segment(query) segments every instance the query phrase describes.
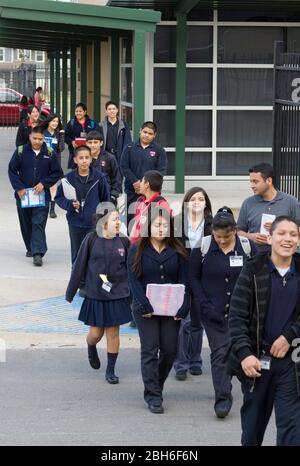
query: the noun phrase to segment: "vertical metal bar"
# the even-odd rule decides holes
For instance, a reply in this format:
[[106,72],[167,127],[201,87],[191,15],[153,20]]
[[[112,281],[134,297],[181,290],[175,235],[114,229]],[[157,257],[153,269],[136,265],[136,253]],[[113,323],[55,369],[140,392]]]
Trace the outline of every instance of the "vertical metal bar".
[[71,50],[71,55],[70,76],[70,100],[71,114],[72,114],[75,108],[76,103],[77,99],[77,51],[76,47],[72,47]]
[[55,64],[55,109],[56,113],[60,114],[61,110],[61,104],[60,85],[60,54],[61,56],[60,51],[56,51]]
[[82,42],[81,46],[81,50],[80,65],[81,65],[80,70],[80,96],[81,102],[87,104],[87,44]]
[[175,175],[175,193],[184,193],[185,156],[185,145],[186,123],[186,113],[185,109],[186,97],[186,60],[187,38],[187,33],[186,14],[182,13],[178,13],[177,16],[176,39],[176,127],[175,131],[176,137]]
[[68,117],[68,53],[67,49],[63,49],[62,70],[62,117],[64,125],[66,125]]
[[54,111],[55,103],[55,69],[54,56],[51,54],[49,58],[50,72],[50,107],[52,111]]
[[145,116],[145,45],[146,47],[145,32],[143,31],[135,31],[134,34],[134,100],[133,98],[134,109],[133,124],[134,136],[137,140],[139,136],[139,130],[144,120]]
[[119,106],[120,100],[120,38],[118,33],[114,31],[111,36],[111,74],[110,93],[111,99],[117,102]]
[[97,41],[93,41],[93,88],[94,86],[93,93],[93,110],[94,108],[93,115],[94,119],[98,122],[100,121],[101,113],[101,65],[100,67],[101,61],[101,42]]

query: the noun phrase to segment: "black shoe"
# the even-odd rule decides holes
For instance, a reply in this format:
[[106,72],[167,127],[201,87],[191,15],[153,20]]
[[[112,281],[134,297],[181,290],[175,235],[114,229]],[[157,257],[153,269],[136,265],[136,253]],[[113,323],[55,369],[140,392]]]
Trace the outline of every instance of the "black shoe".
[[191,367],[189,371],[191,375],[197,376],[202,375],[202,369],[198,367]]
[[135,321],[131,321],[129,325],[130,328],[136,328],[136,324]]
[[232,405],[232,401],[230,400],[222,400],[218,402],[217,402],[214,407],[216,415],[219,418],[225,418],[229,413],[231,409]]
[[41,266],[43,265],[42,256],[41,254],[35,254],[33,257],[33,264],[36,266]]
[[34,257],[32,255],[32,252],[31,251],[27,251],[26,253],[26,257],[30,258]]
[[101,364],[99,359],[97,350],[96,345],[89,345],[88,343],[88,356],[89,362],[92,368],[95,369],[100,369]]
[[187,378],[187,372],[183,370],[180,370],[176,372],[176,376],[175,376],[177,380],[182,381],[186,380]]
[[151,413],[160,414],[164,413],[164,409],[162,405],[155,405],[150,403],[149,405],[148,403],[148,407]]
[[118,384],[119,382],[119,377],[118,377],[114,374],[107,374],[105,375],[106,381],[110,384]]

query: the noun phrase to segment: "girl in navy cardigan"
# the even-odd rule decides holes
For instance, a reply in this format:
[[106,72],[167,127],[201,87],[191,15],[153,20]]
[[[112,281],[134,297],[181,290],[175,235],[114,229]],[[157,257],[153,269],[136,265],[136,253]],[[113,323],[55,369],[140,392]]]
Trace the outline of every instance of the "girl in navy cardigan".
[[129,246],[129,240],[118,236],[120,229],[120,222],[117,210],[112,210],[106,216],[97,213],[97,232],[89,233],[83,241],[74,264],[66,295],[66,300],[71,303],[83,278],[86,282],[86,296],[83,302],[79,316],[79,320],[90,326],[89,333],[87,337],[88,351],[88,356],[90,364],[93,369],[100,369],[100,362],[96,346],[106,332],[107,342],[107,357],[106,380],[111,384],[119,383],[119,379],[115,374],[114,370],[119,350],[119,326],[132,320],[129,300],[129,292],[126,262],[127,251]]
[[[248,257],[255,254],[256,246],[246,238],[237,236],[236,223],[230,208],[224,207],[215,216],[212,223],[212,235],[209,243],[206,236],[202,247],[193,249],[190,258],[190,284],[192,289],[193,303],[193,311],[198,312],[206,333],[211,353],[211,366],[212,376],[215,393],[215,413],[218,418],[223,418],[227,416],[232,406],[231,377],[227,372],[225,360],[229,343],[228,317],[231,295],[244,263]],[[205,239],[207,244],[207,252],[204,248]]]
[[[180,320],[186,316],[189,308],[189,298],[187,272],[187,255],[184,247],[174,236],[173,220],[168,212],[158,207],[154,207],[148,210],[148,217],[142,237],[136,244],[131,247],[128,258],[129,285],[133,296],[133,313],[138,328],[141,344],[141,363],[144,386],[144,398],[149,408],[152,413],[163,413],[162,396],[164,383],[171,369],[176,356],[178,336],[180,325]],[[183,284],[186,288],[183,304],[174,317],[153,315],[153,309],[146,295],[146,288],[149,283],[156,284]]]

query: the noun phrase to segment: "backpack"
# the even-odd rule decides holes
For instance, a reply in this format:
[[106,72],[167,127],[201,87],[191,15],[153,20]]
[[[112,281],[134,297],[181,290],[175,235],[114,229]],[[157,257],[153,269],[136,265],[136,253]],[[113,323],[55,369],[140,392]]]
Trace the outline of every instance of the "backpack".
[[[203,260],[209,249],[211,244],[212,237],[213,236],[210,235],[203,237],[201,244],[201,253],[203,258]],[[249,239],[243,236],[237,236],[239,237],[244,253],[249,257],[250,257],[251,251],[251,245]]]
[[[93,232],[92,236],[91,234],[88,240],[88,255],[90,258],[91,253],[97,238],[98,238],[98,236],[96,232]],[[128,238],[126,237],[118,236],[122,243],[124,247],[125,251],[125,259],[127,255],[127,251],[130,245],[130,242]]]
[[[18,156],[21,157],[22,157],[24,151],[24,147],[25,146],[21,145],[17,147],[18,151]],[[48,155],[51,160],[52,152],[53,154],[53,149],[48,147],[47,146],[48,154]]]

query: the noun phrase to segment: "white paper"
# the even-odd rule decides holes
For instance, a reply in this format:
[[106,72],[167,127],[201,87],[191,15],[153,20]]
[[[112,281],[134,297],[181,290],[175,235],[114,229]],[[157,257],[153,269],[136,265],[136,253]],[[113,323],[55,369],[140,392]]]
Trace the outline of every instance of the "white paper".
[[262,216],[260,231],[260,233],[265,235],[269,235],[269,231],[264,228],[264,224],[272,222],[271,223],[275,220],[276,216],[272,214],[267,214],[263,213]]
[[146,295],[150,302],[152,306],[154,311],[154,315],[169,316],[175,316],[182,305],[184,300],[185,288],[184,284],[148,284],[146,290]]
[[62,178],[62,185],[64,196],[66,199],[71,200],[76,200],[77,198],[77,196],[75,188],[70,184],[66,178]]

